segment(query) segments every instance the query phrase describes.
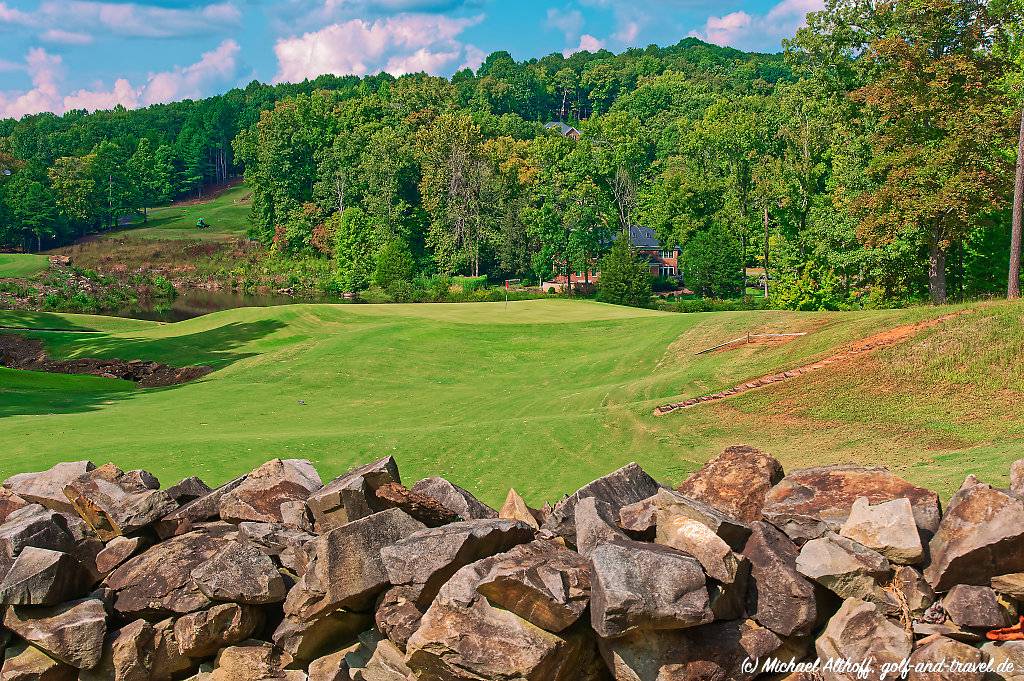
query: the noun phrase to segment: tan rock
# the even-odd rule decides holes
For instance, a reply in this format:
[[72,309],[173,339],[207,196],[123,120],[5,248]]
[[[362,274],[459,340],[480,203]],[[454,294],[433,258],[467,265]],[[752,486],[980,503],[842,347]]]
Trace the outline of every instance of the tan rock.
[[695,557],[700,563],[709,577],[723,583],[730,584],[734,582],[746,559],[732,551],[728,544],[706,525],[693,519],[682,516],[672,516],[657,525],[656,543],[671,547]]
[[106,614],[102,601],[95,599],[87,599],[53,607],[37,608],[16,606],[8,609],[3,619],[3,625],[8,629],[60,662],[78,669],[91,669],[97,666],[101,658],[106,634]]
[[498,514],[500,518],[515,520],[522,522],[535,529],[539,529],[541,522],[541,516],[540,512],[529,507],[520,495],[514,489],[510,489],[503,505]]
[[377,499],[375,492],[378,487],[391,482],[401,483],[397,465],[391,456],[378,461],[356,468],[337,478],[309,497],[307,504],[313,516],[317,533],[324,534],[348,523],[387,509],[387,505]]
[[19,474],[8,478],[2,486],[27,502],[39,504],[49,509],[60,512],[74,514],[75,510],[63,492],[65,487],[80,476],[94,469],[95,465],[88,461],[60,463],[43,472]]
[[187,657],[199,659],[215,655],[220,649],[239,643],[249,638],[263,625],[264,619],[262,611],[252,607],[231,603],[218,605],[206,610],[186,615],[177,619],[174,623],[174,635],[180,654]]
[[659,490],[653,501],[657,507],[656,520],[657,526],[667,528],[678,519],[684,518],[697,521],[709,528],[731,548],[736,551],[741,551],[751,533],[750,525],[732,518],[705,503],[668,490]]
[[102,541],[108,541],[118,536],[133,534],[154,523],[178,508],[178,503],[165,492],[159,490],[159,483],[154,477],[143,471],[123,471],[113,464],[107,464],[84,474],[68,483],[63,491],[77,513]]
[[993,577],[990,582],[992,588],[996,591],[1006,595],[1019,601],[1024,600],[1024,573],[1010,573],[1012,574],[1001,575]]
[[210,599],[216,601],[226,601],[243,604],[262,605],[283,602],[287,592],[285,581],[272,560],[254,545],[233,542],[222,549],[208,561],[194,569],[191,574],[193,583]]
[[686,496],[704,502],[729,516],[748,523],[759,520],[766,495],[771,488],[784,478],[782,465],[772,456],[758,449],[747,446],[733,446],[726,448],[722,454],[708,462],[678,487],[677,491]]
[[981,669],[986,657],[981,651],[974,647],[946,637],[940,637],[935,640],[915,650],[909,660],[910,671],[907,677],[908,681],[983,681],[987,676]]
[[154,649],[153,641],[155,632],[152,625],[143,620],[135,620],[122,628],[109,633],[105,641],[101,661],[94,670],[83,670],[79,677],[80,681],[150,681]]
[[220,500],[219,513],[222,520],[236,523],[244,521],[269,522],[299,524],[290,514],[295,512],[293,505],[303,506],[311,494],[320,490],[323,486],[318,474],[311,464],[304,460],[285,460],[275,459],[261,466],[252,472],[236,487],[225,494]]
[[0,678],[4,681],[76,681],[76,670],[72,667],[62,664],[35,647],[23,644],[17,644],[7,649],[0,674]]
[[83,596],[91,585],[91,576],[78,560],[65,553],[32,547],[22,550],[0,585],[0,605],[30,605],[53,606]]
[[102,574],[107,574],[148,546],[148,542],[143,536],[129,537],[119,536],[108,542],[103,550],[96,556],[96,568]]
[[[875,605],[858,599],[847,599],[817,640],[815,645],[818,657],[825,663],[829,660],[849,661],[855,664],[865,660],[873,660],[872,673],[864,678],[874,681],[881,681],[884,664],[898,664],[910,657],[912,650],[912,637],[900,626],[887,619]],[[853,681],[858,678],[857,670],[841,670],[823,671],[823,681]],[[887,678],[893,678],[892,670]]]
[[897,499],[871,506],[866,497],[860,497],[854,502],[849,516],[841,528],[840,534],[878,552],[894,563],[905,565],[914,565],[923,561],[923,549],[918,529],[916,525],[910,500],[905,498]]

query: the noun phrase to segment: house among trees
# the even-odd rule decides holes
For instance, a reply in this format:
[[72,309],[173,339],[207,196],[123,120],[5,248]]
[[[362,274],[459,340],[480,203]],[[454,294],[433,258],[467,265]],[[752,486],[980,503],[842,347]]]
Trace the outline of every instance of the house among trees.
[[549,130],[557,130],[563,137],[567,137],[578,141],[582,135],[581,131],[563,122],[549,122],[544,127]]
[[[629,228],[630,240],[639,257],[648,261],[652,277],[674,279],[681,282],[682,278],[679,264],[682,249],[678,246],[665,250],[661,245],[654,230],[646,227],[635,225]],[[573,272],[568,277],[564,274],[557,275],[550,281],[544,281],[541,288],[545,291],[552,289],[559,292],[564,291],[568,282],[574,290],[589,290],[600,280],[600,270],[596,268],[588,272]]]

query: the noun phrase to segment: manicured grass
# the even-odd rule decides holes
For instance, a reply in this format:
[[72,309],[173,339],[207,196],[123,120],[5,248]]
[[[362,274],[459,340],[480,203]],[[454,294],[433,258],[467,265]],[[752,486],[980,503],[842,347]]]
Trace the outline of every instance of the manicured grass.
[[30,254],[6,254],[0,253],[0,278],[20,278],[30,276],[48,268],[49,262],[46,256]]
[[[148,223],[126,232],[115,233],[120,237],[128,234],[136,238],[157,239],[193,239],[217,241],[235,238],[244,235],[248,226],[251,203],[249,190],[242,184],[227,190],[212,200],[193,205],[181,205],[150,209]],[[201,230],[195,226],[200,217],[210,226]]]
[[[199,382],[167,389],[141,390],[114,380],[0,372],[0,477],[80,458],[151,470],[168,482],[193,474],[217,484],[274,457],[310,458],[327,480],[355,464],[393,453],[408,483],[428,475],[443,475],[498,505],[511,485],[536,504],[551,500],[634,459],[664,482],[676,483],[726,445],[745,442],[772,451],[788,468],[843,461],[883,464],[948,496],[971,471],[1002,485],[1024,434],[1024,423],[1012,407],[1023,391],[1021,305],[991,305],[941,324],[896,347],[856,361],[723,402],[656,419],[651,412],[658,404],[712,391],[828,355],[846,343],[898,325],[938,316],[950,308],[848,313],[735,312],[703,314],[668,314],[582,302],[547,300],[503,304],[352,306],[296,306],[228,311],[168,326],[54,314],[38,319],[51,328],[56,317],[97,334],[40,333],[53,355],[154,359],[175,364],[208,363],[219,370]],[[693,353],[746,332],[807,331],[808,335],[780,345],[754,345],[698,356]]]

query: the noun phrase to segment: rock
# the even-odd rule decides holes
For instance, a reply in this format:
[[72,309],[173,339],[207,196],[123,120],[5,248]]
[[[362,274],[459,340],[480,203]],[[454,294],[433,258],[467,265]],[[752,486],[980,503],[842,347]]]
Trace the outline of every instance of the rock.
[[733,446],[726,448],[722,454],[708,462],[678,487],[677,491],[688,497],[705,503],[733,518],[749,523],[760,519],[765,497],[769,490],[784,478],[782,465],[772,456],[756,448],[747,446]]
[[158,481],[147,473],[140,471],[125,472],[111,463],[88,472],[70,482],[64,489],[65,494],[78,514],[102,541],[108,541],[118,536],[134,534],[177,509],[179,505],[166,492],[160,491]]
[[136,620],[118,630],[111,632],[105,639],[101,661],[95,669],[83,671],[79,677],[80,681],[147,681],[150,677],[150,668],[152,661],[154,631],[152,625],[142,620]]
[[374,619],[377,629],[389,639],[404,650],[409,639],[419,626],[421,620],[429,604],[420,605],[421,588],[411,586],[399,586],[390,588],[381,595],[376,605]]
[[904,565],[914,565],[923,561],[923,549],[918,529],[916,525],[910,500],[905,498],[897,499],[871,506],[866,497],[860,497],[854,502],[849,516],[841,529],[840,534],[882,554],[891,562]]
[[622,529],[653,540],[657,516],[656,496],[625,506],[619,511],[619,525]]
[[628,540],[631,538],[618,526],[618,520],[614,508],[609,504],[594,497],[589,497],[580,501],[575,508],[575,519],[576,543],[579,554],[588,558],[597,546],[619,539]]
[[973,474],[968,474],[961,485],[960,490],[965,489],[983,483]]
[[211,600],[257,605],[284,602],[287,589],[283,578],[272,560],[255,546],[236,542],[229,544],[207,562],[194,569],[191,574],[193,582]]
[[740,551],[749,537],[751,530],[750,526],[727,516],[707,504],[668,490],[660,490],[655,497],[654,502],[657,508],[656,521],[657,526],[667,526],[678,518],[687,518],[704,524],[736,551]]
[[79,553],[79,546],[77,540],[67,522],[67,517],[36,504],[31,504],[13,511],[0,527],[0,580],[13,565],[17,557],[25,548],[30,547],[70,553]]
[[595,672],[596,652],[592,639],[581,630],[562,636],[548,632],[527,622],[513,613],[493,606],[476,590],[480,581],[490,574],[492,566],[501,560],[502,556],[494,556],[462,568],[442,588],[422,619],[421,625],[409,641],[405,663],[417,679],[443,679],[447,681],[479,681],[483,679],[514,679],[544,681],[597,681],[604,678]]
[[307,548],[316,536],[287,525],[274,523],[254,523],[244,522],[239,525],[240,536],[246,542],[258,547],[266,555],[277,558],[281,565],[296,575],[301,576],[306,572],[309,560]]
[[877,504],[899,498],[910,499],[917,526],[929,535],[937,530],[940,518],[939,497],[931,491],[914,486],[883,468],[868,468],[846,465],[802,469],[791,473],[769,491],[763,510],[764,519],[778,527],[798,543],[819,537],[827,531],[839,532],[857,498],[866,497],[870,504]]
[[[846,599],[837,613],[833,616],[815,644],[817,655],[822,660],[844,660],[856,663],[873,658],[873,673],[863,678],[880,681],[882,666],[886,664],[898,664],[907,659],[912,651],[912,636],[901,627],[887,619],[875,605],[858,599]],[[823,680],[828,681],[852,681],[858,677],[855,671],[838,670],[823,672]],[[891,672],[887,679],[896,675]]]
[[221,500],[245,481],[248,476],[243,476],[233,480],[205,495],[185,504],[175,511],[164,518],[156,524],[157,534],[163,539],[184,534],[191,531],[196,524],[218,517]]
[[939,527],[929,545],[930,563],[923,573],[936,592],[945,592],[957,584],[988,585],[994,576],[1024,571],[1024,500],[1014,495],[981,484],[961,491],[954,495]]
[[733,584],[746,558],[734,553],[728,544],[706,525],[698,521],[681,515],[663,514],[661,522],[657,523],[656,543],[674,548],[696,558],[710,578],[726,584]]
[[174,635],[180,654],[187,657],[199,659],[215,655],[220,649],[239,643],[247,639],[261,627],[264,621],[263,612],[257,609],[232,603],[218,605],[206,610],[182,616],[174,622]]
[[413,674],[404,661],[404,654],[393,642],[369,632],[360,638],[359,658],[366,658],[364,663],[360,667],[352,669],[351,678],[357,681],[413,681]]
[[1024,495],[1024,459],[1015,462],[1011,465],[1010,478],[1010,489],[1015,493],[1022,495]]
[[373,624],[372,619],[364,613],[355,613],[343,610],[336,610],[309,620],[299,620],[293,617],[286,617],[274,632],[272,638],[277,648],[283,651],[298,662],[308,662],[336,649],[339,645],[346,644]]
[[380,502],[389,507],[400,508],[412,517],[430,527],[437,527],[462,520],[462,518],[442,505],[431,496],[412,491],[397,483],[386,483],[375,490],[375,495]]
[[72,667],[63,664],[47,655],[42,651],[30,645],[18,644],[7,649],[0,674],[0,678],[4,681],[76,681],[76,670]]
[[119,536],[110,541],[96,557],[96,568],[102,574],[107,574],[146,547],[149,543],[145,537],[138,536],[129,538],[130,537]]
[[936,599],[935,594],[920,572],[910,566],[896,566],[893,583],[894,586],[907,606],[909,613],[912,617],[922,617],[927,610],[934,604]]
[[534,530],[520,522],[501,518],[464,521],[437,528],[424,529],[381,549],[380,553],[390,584],[411,586],[420,589],[420,605],[429,604],[442,585],[461,568],[478,560],[504,552],[516,546],[533,540]]
[[527,544],[522,544],[495,558],[490,564],[490,572],[481,580],[476,589],[493,606],[502,608],[541,628],[553,633],[563,632],[580,620],[590,601],[590,573],[588,561],[576,553],[552,542],[536,541]]
[[0,605],[30,605],[53,606],[82,596],[91,587],[91,576],[78,560],[66,553],[27,546],[18,556],[0,586]]
[[42,505],[46,508],[63,513],[75,514],[75,510],[63,492],[64,488],[72,481],[94,469],[95,465],[88,461],[59,463],[45,472],[19,474],[8,478],[2,486],[26,501]]
[[391,456],[367,465],[356,468],[341,476],[310,496],[306,503],[313,515],[317,532],[323,534],[349,523],[386,509],[386,506],[377,500],[375,490],[386,483],[401,483],[397,465]]
[[632,541],[622,541],[598,546],[591,555],[591,615],[593,628],[600,637],[616,637],[637,629],[678,629],[709,623],[713,618],[703,572],[696,559],[668,547]]
[[[914,651],[909,660],[910,673],[907,677],[908,681],[984,681],[986,674],[979,670],[985,662],[986,656],[977,648],[946,637],[940,637]],[[956,669],[951,668],[953,664],[962,665]]]
[[106,634],[106,613],[102,601],[95,599],[88,599],[48,608],[14,607],[8,609],[3,619],[3,625],[8,629],[62,663],[80,669],[91,669],[99,663]]
[[796,568],[799,573],[825,587],[842,598],[859,598],[880,603],[887,602],[879,583],[888,580],[892,572],[890,564],[882,555],[851,540],[829,532],[821,538],[807,542],[802,548],[796,563]]
[[440,477],[430,477],[418,482],[411,488],[413,492],[430,496],[445,508],[457,515],[463,520],[498,518],[498,512],[481,502],[470,492]]
[[657,482],[634,462],[614,472],[589,483],[555,505],[550,517],[544,522],[543,527],[566,539],[570,545],[575,546],[575,533],[574,524],[576,503],[587,497],[594,497],[611,505],[616,516],[623,507],[646,499],[657,493],[660,488]]
[[219,513],[222,520],[235,523],[245,521],[270,522],[298,524],[289,514],[294,512],[293,504],[300,506],[314,493],[324,487],[316,471],[308,461],[292,459],[286,460],[274,459],[248,474],[244,481],[221,498],[219,506]]
[[813,632],[821,615],[818,605],[819,598],[813,583],[798,572],[796,568],[799,549],[786,535],[772,525],[762,522],[754,522],[752,526],[752,533],[743,550],[743,554],[751,564],[751,579],[748,602],[748,606],[755,620],[781,636],[807,636]]
[[182,480],[176,484],[170,487],[165,490],[168,496],[181,506],[206,496],[213,491],[210,487],[203,482],[200,478],[194,476]]
[[15,511],[26,506],[30,503],[5,488],[0,488],[0,525],[6,522],[7,518]]
[[346,524],[318,538],[309,548],[314,561],[298,584],[289,592],[285,605],[285,613],[304,621],[312,620],[319,614],[342,608],[354,610],[365,610],[371,607],[377,595],[384,591],[389,582],[381,557],[381,550],[425,528],[423,524],[415,520],[399,509],[390,509]]
[[993,669],[1001,669],[1009,670],[1000,673],[992,672],[986,679],[1010,681],[1024,681],[1024,641],[1011,641],[1000,643],[987,642],[981,648],[981,653],[987,656]]
[[620,638],[600,640],[600,647],[606,663],[617,681],[751,681],[757,674],[743,668],[743,663],[762,661],[771,656],[782,644],[782,640],[768,629],[761,628],[751,621],[740,620],[715,623],[678,631],[637,631]]
[[995,591],[987,586],[955,585],[942,599],[942,607],[955,624],[961,627],[985,629],[994,629],[1008,627],[1013,623],[1010,613],[998,603]]
[[309,681],[351,681],[350,670],[346,657],[355,649],[354,645],[318,659],[310,663],[308,669]]
[[291,663],[290,656],[277,650],[271,644],[258,641],[246,641],[239,645],[223,649],[217,656],[215,668],[210,677],[210,681],[305,681],[305,674],[300,671],[285,671]]
[[541,512],[528,506],[521,496],[515,490],[510,488],[509,492],[503,505],[498,514],[500,518],[520,521],[535,529],[539,529],[544,520],[543,516]]
[[1010,573],[1012,574],[1001,575],[993,577],[990,583],[992,588],[998,592],[1020,601],[1024,600],[1024,573]]
[[189,613],[211,607],[213,603],[191,579],[191,573],[215,556],[232,542],[235,536],[220,526],[194,531],[157,544],[117,568],[105,579],[104,584],[115,592],[114,610],[121,616],[127,618],[142,617],[152,619]]

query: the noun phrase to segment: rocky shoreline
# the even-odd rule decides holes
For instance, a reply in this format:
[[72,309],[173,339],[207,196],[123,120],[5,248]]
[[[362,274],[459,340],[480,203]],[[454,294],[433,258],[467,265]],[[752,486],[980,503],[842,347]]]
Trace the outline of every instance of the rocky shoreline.
[[3,681],[257,681],[267,679],[298,681],[644,681],[785,679],[792,681],[875,679],[1024,679],[1024,634],[1017,625],[1024,596],[1024,460],[1013,465],[1011,489],[998,489],[969,477],[943,513],[938,496],[877,467],[833,466],[786,472],[775,458],[752,447],[731,447],[673,490],[631,464],[542,509],[532,509],[512,490],[498,511],[443,478],[428,478],[406,487],[391,457],[355,469],[326,484],[306,460],[275,460],[214,490],[194,477],[164,489],[151,474],[82,461],[60,464],[45,472],[15,475],[0,487],[0,645]]

